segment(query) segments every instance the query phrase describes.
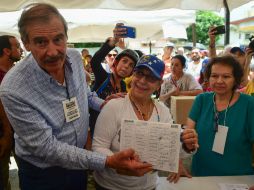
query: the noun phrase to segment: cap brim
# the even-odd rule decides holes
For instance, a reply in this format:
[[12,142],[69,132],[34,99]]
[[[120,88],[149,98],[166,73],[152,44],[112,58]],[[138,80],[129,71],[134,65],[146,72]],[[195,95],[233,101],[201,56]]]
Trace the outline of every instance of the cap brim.
[[240,47],[233,47],[232,49],[231,47],[230,53],[234,54],[234,53],[238,52],[245,53]]
[[160,75],[150,66],[145,64],[142,65],[141,63],[140,65],[136,66],[135,69],[144,67],[149,69],[157,79],[161,80],[162,79]]

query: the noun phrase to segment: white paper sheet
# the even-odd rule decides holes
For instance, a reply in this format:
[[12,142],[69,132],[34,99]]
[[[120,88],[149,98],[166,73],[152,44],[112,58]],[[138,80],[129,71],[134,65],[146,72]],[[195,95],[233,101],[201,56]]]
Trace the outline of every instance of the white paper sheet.
[[132,148],[136,151],[139,156],[141,160],[153,164],[154,169],[173,172],[178,172],[179,157],[180,145],[180,132],[181,128],[180,125],[174,124],[154,122],[150,122],[137,120],[123,120],[121,127],[120,150],[128,148]]
[[216,152],[222,155],[224,154],[224,150],[227,137],[228,129],[228,127],[220,125],[218,127],[218,131],[216,132],[214,141],[212,150],[215,152]]
[[219,183],[220,190],[248,190],[249,188],[247,184],[233,184],[223,183]]

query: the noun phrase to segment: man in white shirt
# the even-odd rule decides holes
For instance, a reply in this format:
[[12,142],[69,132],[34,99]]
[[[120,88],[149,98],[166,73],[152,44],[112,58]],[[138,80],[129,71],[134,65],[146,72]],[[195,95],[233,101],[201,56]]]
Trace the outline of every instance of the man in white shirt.
[[200,76],[200,72],[202,67],[202,62],[203,60],[201,59],[200,50],[196,48],[194,49],[193,49],[191,53],[191,57],[192,61],[188,63],[188,67],[186,71],[188,73],[189,73],[194,76],[195,79],[198,80]]

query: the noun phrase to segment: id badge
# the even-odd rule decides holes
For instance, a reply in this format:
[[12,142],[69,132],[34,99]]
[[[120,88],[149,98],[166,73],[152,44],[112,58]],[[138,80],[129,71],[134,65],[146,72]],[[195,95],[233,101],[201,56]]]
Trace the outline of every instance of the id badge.
[[224,154],[224,150],[227,137],[228,129],[228,127],[220,125],[218,126],[218,130],[215,135],[212,151],[213,151],[222,155]]
[[80,116],[80,114],[77,102],[77,98],[75,97],[73,97],[73,98],[65,100],[61,103],[63,103],[63,107],[65,116],[66,122],[70,122],[79,118]]

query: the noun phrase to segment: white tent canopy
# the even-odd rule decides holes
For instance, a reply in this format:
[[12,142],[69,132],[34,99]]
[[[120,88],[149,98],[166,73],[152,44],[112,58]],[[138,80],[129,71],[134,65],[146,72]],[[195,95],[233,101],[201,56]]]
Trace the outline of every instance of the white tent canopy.
[[[107,37],[112,36],[112,31],[115,24],[120,21],[120,22],[124,21],[126,25],[137,27],[137,39],[144,41],[148,41],[156,39],[172,37],[173,38],[187,38],[183,31],[188,25],[195,22],[195,12],[190,9],[215,10],[220,10],[223,6],[223,0],[72,0],[42,0],[38,1],[32,0],[6,0],[0,0],[0,16],[1,20],[0,25],[0,34],[12,34],[18,36],[17,22],[23,8],[31,3],[40,2],[50,3],[61,9],[60,11],[68,22],[69,30],[69,42],[103,42]],[[251,0],[227,0],[230,9],[237,7],[250,1]],[[175,8],[185,9],[186,10],[172,9]]]
[[[60,9],[61,14],[64,16],[68,24],[69,30],[68,34],[69,38],[68,42],[100,42],[104,41],[107,37],[112,36],[114,27],[117,22],[123,22],[127,25],[133,26],[137,28],[137,39],[142,40],[150,40],[154,39],[163,38],[163,34],[158,36],[158,33],[162,34],[162,25],[166,22],[171,21],[171,26],[176,35],[180,33],[174,30],[174,25],[182,25],[183,30],[190,24],[195,22],[195,11],[187,11],[175,9],[171,9],[152,11],[126,11],[116,10],[94,9]],[[0,18],[4,18],[0,23],[0,34],[9,33],[18,36],[18,30],[17,26],[18,18],[20,17],[21,11],[17,11],[13,12],[4,12],[0,13]],[[186,35],[182,35],[182,38],[186,38]],[[173,33],[171,37],[175,37]]]
[[[174,9],[161,10],[155,11],[131,11],[109,10],[102,10],[96,9],[94,10],[75,10],[73,13],[73,10],[65,10],[61,11],[64,16],[67,15],[66,19],[70,27],[69,35],[73,38],[69,40],[73,42],[78,41],[88,41],[92,39],[95,41],[104,41],[107,37],[112,36],[112,32],[114,25],[118,22],[123,22],[127,25],[133,26],[137,28],[137,39],[141,40],[145,40],[158,39],[156,35],[162,31],[162,25],[166,22],[170,20],[172,21],[172,31],[175,25],[180,24],[184,29],[190,24],[195,22],[195,11],[186,11]],[[79,15],[77,20],[76,14]],[[159,38],[163,38],[162,34]],[[174,35],[170,36],[174,38]],[[183,35],[182,38],[186,38]],[[73,35],[78,34],[80,35]],[[93,16],[96,15],[96,17]]]
[[[31,3],[38,2],[43,2],[52,4],[59,8],[64,9],[104,9],[125,10],[160,10],[164,9],[175,8],[187,10],[215,10],[219,11],[223,6],[223,0],[42,0],[38,1],[34,0],[0,0],[0,11],[14,11],[19,10],[23,8],[27,5]],[[251,0],[227,0],[230,10],[231,10],[250,1]]]

